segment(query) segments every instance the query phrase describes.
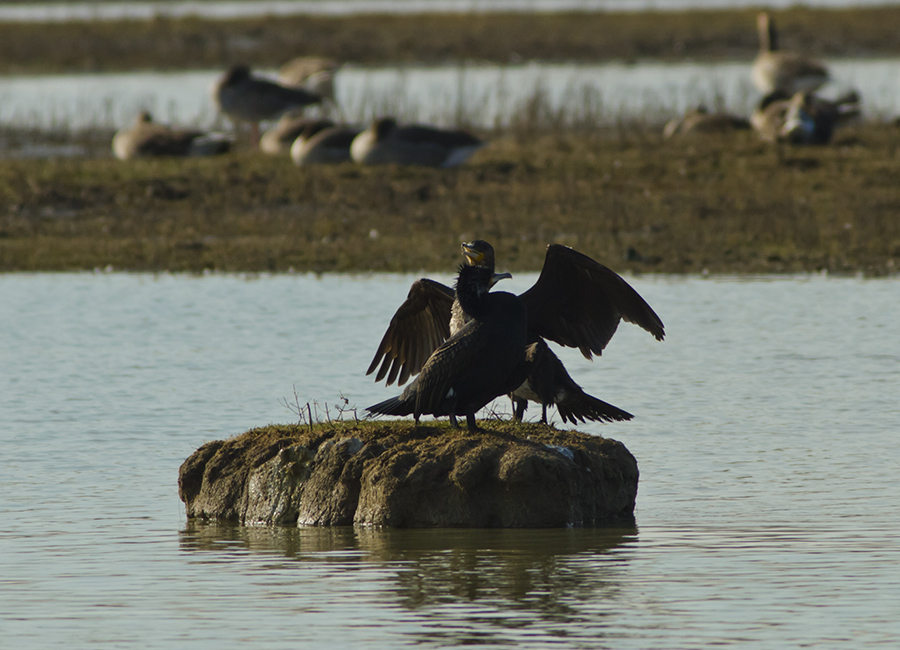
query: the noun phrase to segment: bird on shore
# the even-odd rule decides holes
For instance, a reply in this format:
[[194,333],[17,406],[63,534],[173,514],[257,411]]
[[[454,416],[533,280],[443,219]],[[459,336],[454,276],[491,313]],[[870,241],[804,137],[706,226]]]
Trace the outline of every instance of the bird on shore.
[[750,120],[752,127],[762,141],[773,143],[779,141],[781,131],[784,125],[786,116],[790,101],[790,95],[780,90],[776,90],[767,94],[761,99],[751,115]]
[[232,141],[230,137],[220,133],[211,133],[195,129],[178,129],[154,122],[151,114],[147,111],[140,111],[132,125],[116,132],[112,141],[112,149],[115,156],[122,160],[139,157],[182,156],[206,156],[229,152]]
[[305,131],[297,137],[291,146],[290,155],[296,165],[335,164],[351,160],[350,149],[352,142],[362,129],[356,127],[335,125],[317,131],[309,130]]
[[723,112],[711,112],[703,105],[686,112],[683,116],[670,120],[664,127],[663,136],[668,139],[678,135],[683,135],[707,133],[724,133],[739,130],[747,130],[751,128],[749,120],[744,117]]
[[[634,289],[619,275],[581,253],[560,245],[550,245],[547,251],[543,268],[536,284],[520,296],[528,313],[528,345],[548,339],[568,347],[577,347],[587,359],[601,354],[622,320],[637,324],[660,340],[664,339],[664,327],[660,319]],[[421,279],[413,283],[406,300],[395,313],[366,373],[376,372],[376,382],[385,379],[389,386],[396,380],[401,385],[411,376],[419,372],[431,351],[465,324],[468,316],[449,288],[433,280]],[[521,419],[529,399],[540,402],[543,407],[542,417],[546,422],[546,406],[555,404],[567,420],[614,420],[631,419],[630,414],[587,394],[571,379],[558,357],[544,344],[532,349],[529,362],[536,374],[529,378],[529,384],[511,392],[516,409],[516,416]],[[495,270],[494,248],[486,242],[478,240],[461,245],[467,264]]]
[[252,141],[255,148],[259,143],[259,123],[263,121],[276,120],[286,113],[304,108],[322,101],[321,95],[304,89],[286,86],[253,74],[247,65],[237,64],[230,67],[218,80],[213,88],[213,98],[219,110],[236,123],[250,123],[252,130]]
[[825,65],[818,61],[794,52],[779,50],[778,37],[774,18],[768,12],[760,12],[757,17],[760,48],[752,67],[751,74],[754,85],[765,95],[777,90],[791,95],[804,90],[816,90],[829,80],[829,73]]
[[786,142],[794,144],[826,144],[830,141],[835,129],[859,116],[861,111],[859,95],[853,90],[833,100],[821,98],[810,91],[800,91],[791,96],[781,91],[775,91],[762,99],[751,116],[751,123],[761,140],[772,143],[779,142]]
[[490,292],[490,288],[500,279],[511,276],[507,273],[499,274],[486,267],[462,264],[459,269],[455,292],[456,299],[468,317],[467,322],[429,355],[417,377],[400,395],[366,408],[371,413],[393,415],[413,415],[417,424],[422,415],[449,416],[452,427],[458,428],[457,416],[465,414],[468,430],[478,431],[475,413],[497,397],[510,392],[522,383],[527,373],[525,354],[528,314],[521,298],[507,292]]
[[274,126],[263,133],[260,139],[260,150],[266,153],[276,155],[288,152],[298,137],[308,137],[326,128],[334,126],[334,122],[330,119],[306,117],[299,113],[292,112],[282,116]]
[[410,165],[433,167],[452,167],[460,165],[479,149],[487,143],[464,130],[450,130],[422,125],[399,125],[393,117],[383,117],[375,120],[355,138],[351,146],[351,155],[354,161],[366,165],[387,164]]
[[325,100],[335,102],[334,78],[340,67],[340,63],[334,59],[316,56],[300,56],[289,61],[280,67],[277,76],[277,81],[284,86],[304,88],[318,94]]
[[795,94],[789,101],[780,135],[782,140],[796,144],[804,144],[821,145],[829,143],[836,128],[860,115],[859,95],[853,91],[835,100],[828,100],[818,97],[809,91],[802,91]]

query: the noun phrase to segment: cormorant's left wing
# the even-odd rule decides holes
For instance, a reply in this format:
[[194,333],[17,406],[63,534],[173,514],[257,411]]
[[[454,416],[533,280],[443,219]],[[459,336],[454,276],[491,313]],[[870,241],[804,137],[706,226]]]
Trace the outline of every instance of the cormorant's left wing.
[[393,316],[366,374],[370,374],[378,368],[376,381],[380,381],[387,376],[386,385],[390,385],[396,380],[399,386],[404,384],[410,376],[419,373],[431,354],[449,337],[451,310],[454,299],[454,290],[440,283],[426,279],[419,279],[413,283],[406,299]]

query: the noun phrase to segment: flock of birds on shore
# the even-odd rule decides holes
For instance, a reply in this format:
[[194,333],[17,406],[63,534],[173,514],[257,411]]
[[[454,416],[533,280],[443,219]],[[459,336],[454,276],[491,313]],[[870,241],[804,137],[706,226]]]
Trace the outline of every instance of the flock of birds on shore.
[[[529,400],[540,404],[542,422],[547,422],[547,408],[555,406],[563,422],[631,420],[632,414],[590,395],[574,381],[547,342],[578,348],[587,359],[602,353],[622,320],[638,325],[659,340],[664,338],[664,325],[654,311],[621,276],[583,254],[561,245],[550,245],[537,284],[519,296],[490,289],[509,273],[496,273],[493,246],[480,240],[462,244],[463,257],[454,289],[428,279],[417,280],[391,320],[367,372],[388,385],[410,383],[400,394],[365,409],[372,414],[413,415],[417,424],[422,415],[448,416],[454,428],[463,415],[470,430],[478,430],[475,413],[504,394],[512,399],[515,420],[522,420]],[[277,81],[254,75],[246,65],[234,65],[217,81],[212,94],[218,109],[236,124],[250,124],[253,144],[268,153],[288,152],[297,165],[355,161],[361,164],[392,164],[446,167],[459,165],[486,143],[467,132],[422,125],[399,125],[392,117],[381,117],[364,129],[303,116],[305,107],[334,101],[335,62],[302,57],[282,67]],[[754,128],[764,141],[809,144],[827,144],[836,126],[859,114],[859,97],[854,93],[833,101],[814,94],[830,78],[826,66],[797,54],[778,50],[775,23],[766,12],[758,16],[760,51],[752,67],[752,79],[764,97],[750,119],[698,109],[666,125],[664,136]],[[209,155],[227,150],[233,137],[172,128],[154,123],[148,113],[141,113],[132,127],[116,133],[112,150],[118,158],[161,155]],[[275,127],[260,135],[259,123],[277,120]]]
[[710,112],[702,106],[670,121],[664,128],[664,137],[697,133],[720,132],[752,128],[764,142],[821,145],[829,143],[835,129],[859,116],[862,111],[858,92],[850,91],[834,99],[827,99],[815,93],[831,79],[827,67],[821,62],[798,53],[779,49],[775,19],[769,14],[763,11],[757,17],[760,48],[751,68],[752,83],[764,95],[749,118],[724,112]]
[[[465,131],[417,124],[401,125],[392,117],[380,117],[364,128],[303,116],[304,109],[315,104],[334,104],[334,77],[340,66],[333,60],[316,57],[300,57],[283,65],[275,81],[255,74],[245,65],[234,65],[218,79],[212,93],[216,108],[236,125],[250,124],[253,145],[270,154],[288,153],[297,165],[336,163],[352,160],[361,164],[391,164],[449,167],[461,164],[487,142]],[[828,144],[836,128],[860,115],[860,97],[854,90],[832,100],[816,95],[816,91],[831,79],[825,64],[794,52],[779,49],[775,20],[765,11],[757,16],[760,50],[751,68],[751,78],[763,96],[749,118],[725,112],[711,112],[701,105],[665,125],[664,137],[753,128],[763,141],[802,144]],[[138,115],[133,125],[115,133],[112,152],[120,159],[148,156],[212,155],[229,151],[234,139],[231,135],[192,129],[181,129],[154,122],[145,110]],[[277,121],[274,127],[260,135],[259,123]]]
[[[311,105],[334,103],[334,75],[339,65],[331,60],[314,57],[301,57],[283,65],[276,81],[254,74],[248,66],[241,64],[233,65],[217,81],[212,90],[213,99],[219,111],[237,125],[250,125],[252,145],[267,153],[278,154],[288,151],[296,165],[340,163],[351,160],[361,164],[390,164],[449,167],[460,164],[487,143],[464,130],[445,129],[424,125],[401,125],[392,117],[379,117],[366,128],[336,124],[330,119],[305,117],[304,110]],[[229,150],[233,140],[230,135],[187,129],[179,129],[156,123],[148,112],[141,111],[132,126],[117,132],[113,139],[113,153],[120,159],[155,156],[215,155]],[[260,135],[260,123],[278,120],[273,128]]]

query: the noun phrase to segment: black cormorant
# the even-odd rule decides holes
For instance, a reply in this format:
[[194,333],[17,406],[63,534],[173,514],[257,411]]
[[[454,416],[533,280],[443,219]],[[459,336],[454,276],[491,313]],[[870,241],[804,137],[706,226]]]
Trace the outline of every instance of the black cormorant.
[[[529,399],[543,404],[542,420],[546,422],[546,405],[556,404],[563,421],[591,420],[602,421],[632,419],[632,415],[585,393],[568,374],[559,358],[547,347],[543,339],[549,339],[566,346],[578,348],[586,358],[601,354],[622,320],[638,325],[660,340],[664,339],[664,326],[653,310],[621,276],[590,258],[570,248],[556,244],[548,246],[543,268],[536,284],[520,296],[528,312],[528,344],[539,344],[529,350],[530,380],[511,393],[517,419],[521,419]],[[395,314],[368,369],[367,375],[378,369],[376,382],[386,377],[388,386],[396,380],[401,384],[419,371],[430,353],[465,320],[465,315],[453,298],[452,289],[432,280],[420,279],[413,284],[406,300]],[[494,250],[487,242],[477,240],[461,245],[468,264],[494,269]]]
[[[395,380],[401,386],[412,376],[419,372],[430,355],[437,347],[464,325],[467,318],[452,288],[433,280],[422,278],[413,283],[406,299],[393,316],[366,374],[370,374],[378,368],[376,382],[387,377],[386,385],[390,386]],[[486,242],[479,240],[462,245],[468,265],[483,266],[494,272],[494,252],[492,246]]]
[[525,353],[527,333],[527,310],[519,297],[507,292],[489,292],[490,288],[500,279],[511,275],[494,273],[493,269],[483,266],[461,265],[456,286],[456,297],[468,320],[432,353],[425,362],[418,377],[398,396],[367,408],[372,413],[395,415],[413,414],[417,423],[423,413],[438,416],[448,415],[454,428],[458,426],[456,416],[465,414],[469,430],[476,430],[475,413],[496,397],[510,392],[522,384],[528,374]]

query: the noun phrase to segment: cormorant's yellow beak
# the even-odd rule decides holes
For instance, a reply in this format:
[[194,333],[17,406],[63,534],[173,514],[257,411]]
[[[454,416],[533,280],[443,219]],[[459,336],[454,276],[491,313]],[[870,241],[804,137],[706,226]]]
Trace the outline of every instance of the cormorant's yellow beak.
[[472,266],[481,265],[484,260],[484,253],[475,249],[470,243],[462,243],[462,253],[466,258],[468,264]]
[[512,275],[507,272],[502,273],[493,273],[491,280],[491,288],[498,282],[503,279],[511,279]]

